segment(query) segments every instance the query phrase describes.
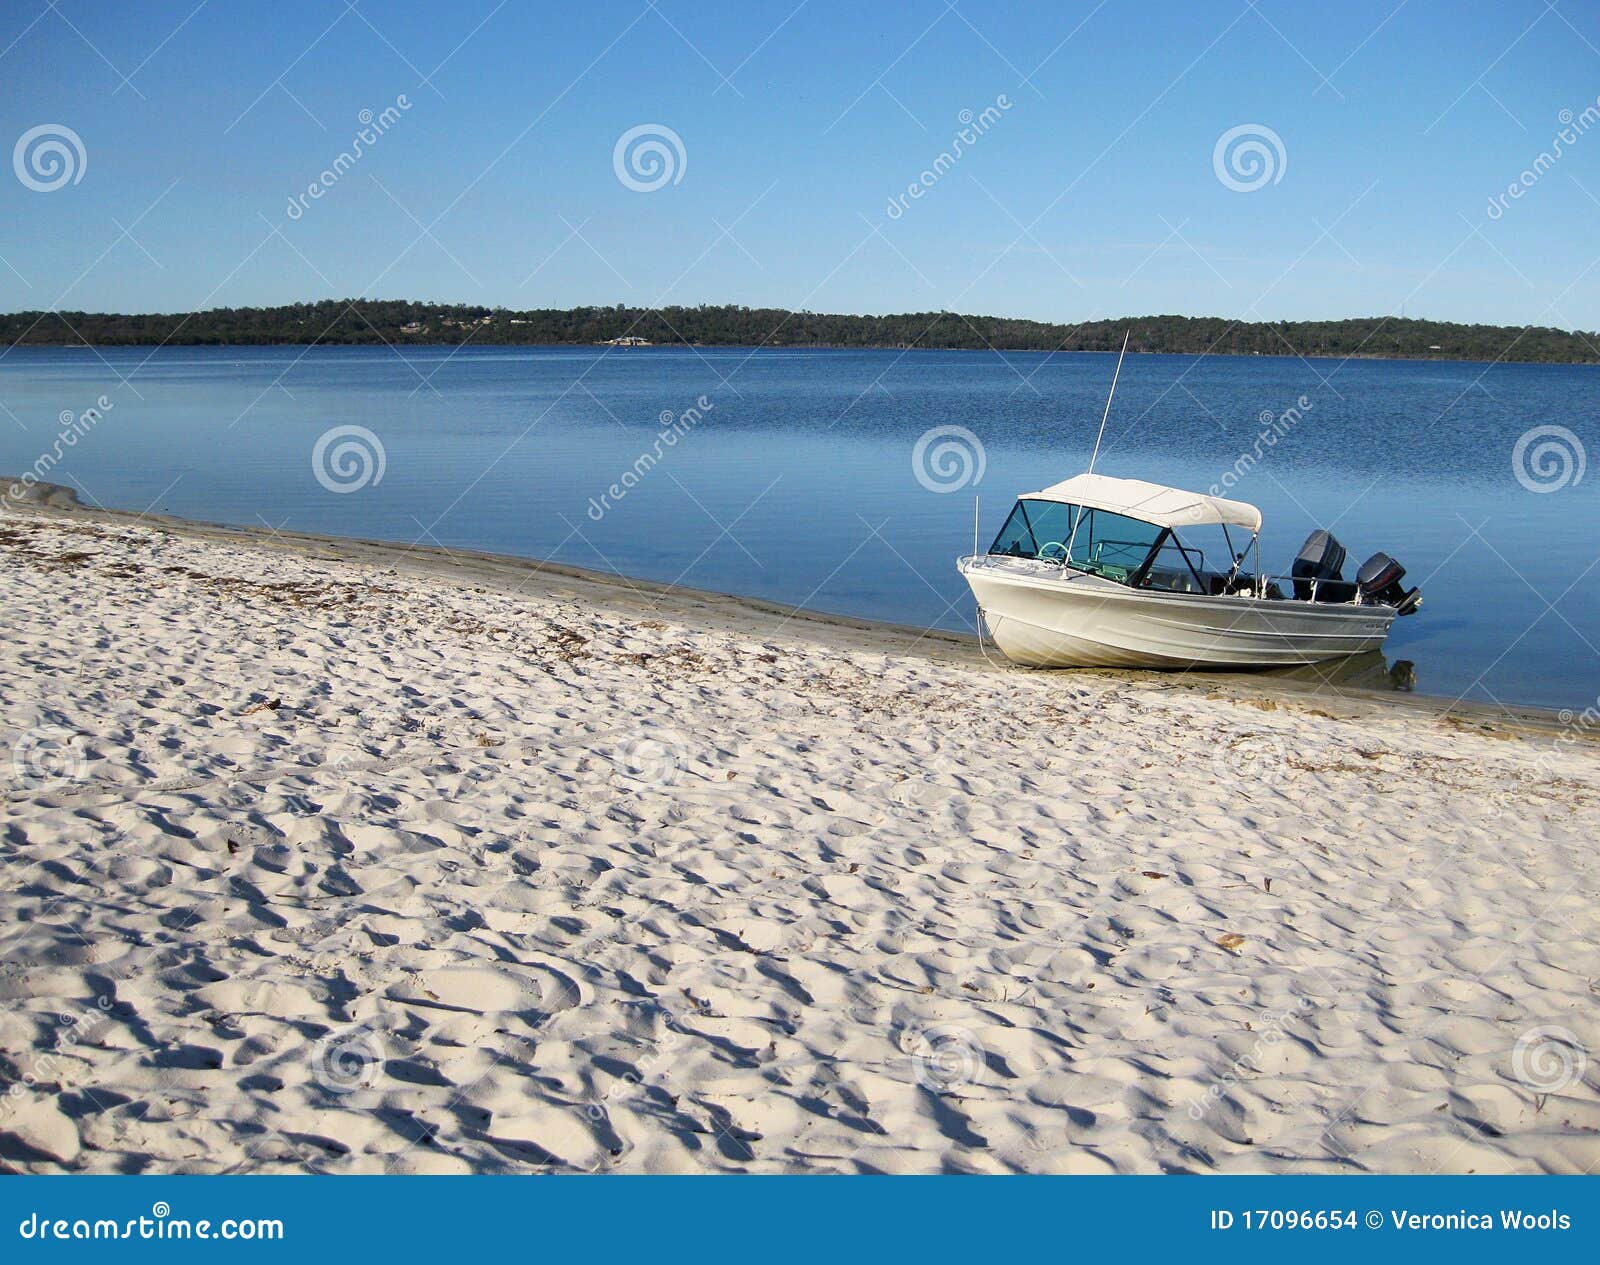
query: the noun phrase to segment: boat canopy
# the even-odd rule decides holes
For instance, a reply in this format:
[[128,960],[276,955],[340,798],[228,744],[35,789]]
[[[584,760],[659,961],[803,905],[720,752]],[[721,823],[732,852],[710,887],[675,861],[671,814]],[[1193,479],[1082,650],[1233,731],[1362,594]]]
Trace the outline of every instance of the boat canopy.
[[1144,481],[1084,473],[1036,492],[1024,493],[1021,499],[1043,500],[1104,510],[1125,515],[1166,528],[1211,524],[1231,524],[1259,534],[1263,519],[1258,508],[1250,504],[1172,488]]

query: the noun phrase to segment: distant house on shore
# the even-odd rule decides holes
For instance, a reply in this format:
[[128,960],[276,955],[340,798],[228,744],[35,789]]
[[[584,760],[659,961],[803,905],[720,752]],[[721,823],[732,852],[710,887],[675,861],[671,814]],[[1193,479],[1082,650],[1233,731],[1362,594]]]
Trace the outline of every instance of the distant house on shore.
[[424,327],[421,322],[413,320],[401,326],[400,332],[404,334],[417,334],[422,332]]
[[636,336],[625,336],[605,341],[602,345],[631,347],[640,346],[649,346],[654,345],[647,339]]

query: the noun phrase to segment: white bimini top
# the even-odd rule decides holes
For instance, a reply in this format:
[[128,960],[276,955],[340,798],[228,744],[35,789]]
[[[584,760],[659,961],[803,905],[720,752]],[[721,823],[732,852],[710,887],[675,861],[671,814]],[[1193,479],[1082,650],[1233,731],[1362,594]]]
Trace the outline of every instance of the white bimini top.
[[1036,492],[1022,494],[1022,498],[1078,505],[1118,513],[1166,528],[1212,524],[1230,524],[1258,534],[1262,525],[1262,516],[1258,508],[1250,504],[1164,486],[1144,481],[1084,473]]

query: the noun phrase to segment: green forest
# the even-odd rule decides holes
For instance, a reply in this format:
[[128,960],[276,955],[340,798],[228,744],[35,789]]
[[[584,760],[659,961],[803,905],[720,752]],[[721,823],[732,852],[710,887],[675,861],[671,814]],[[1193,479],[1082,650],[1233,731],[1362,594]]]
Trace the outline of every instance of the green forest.
[[1149,316],[1066,324],[938,312],[861,316],[726,305],[649,309],[625,306],[522,310],[401,301],[333,300],[265,308],[222,308],[186,314],[121,314],[35,311],[0,315],[0,342],[9,345],[97,345],[446,344],[501,345],[597,344],[627,338],[661,345],[1114,351],[1130,331],[1129,351],[1145,353],[1401,358],[1568,363],[1600,363],[1600,334],[1541,327],[1470,325],[1381,316],[1327,321],[1244,322],[1219,318]]

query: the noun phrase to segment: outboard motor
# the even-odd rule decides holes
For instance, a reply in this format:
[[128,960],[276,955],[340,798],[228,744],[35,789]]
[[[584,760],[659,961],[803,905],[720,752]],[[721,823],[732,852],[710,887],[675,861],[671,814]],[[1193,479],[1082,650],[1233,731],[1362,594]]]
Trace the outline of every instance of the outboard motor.
[[1378,552],[1361,565],[1357,573],[1356,584],[1364,600],[1394,607],[1400,617],[1414,613],[1421,603],[1420,589],[1414,587],[1408,590],[1402,588],[1401,582],[1406,573],[1404,568],[1386,553]]
[[1295,599],[1308,601],[1312,596],[1314,581],[1320,590],[1326,582],[1342,580],[1342,568],[1346,559],[1346,550],[1327,530],[1318,529],[1309,536],[1294,560],[1291,573]]

